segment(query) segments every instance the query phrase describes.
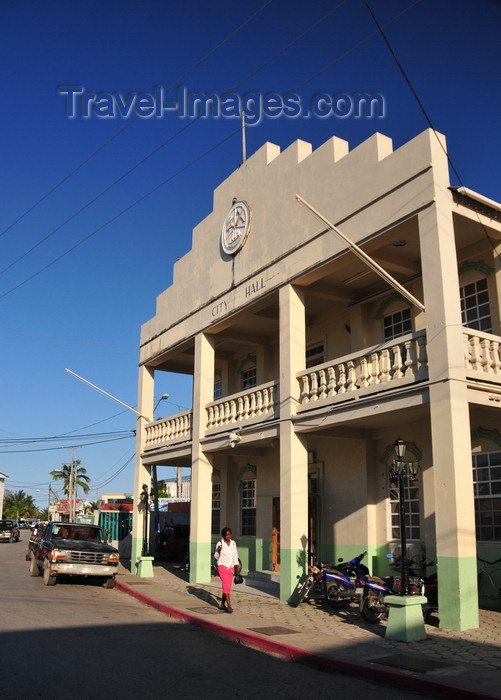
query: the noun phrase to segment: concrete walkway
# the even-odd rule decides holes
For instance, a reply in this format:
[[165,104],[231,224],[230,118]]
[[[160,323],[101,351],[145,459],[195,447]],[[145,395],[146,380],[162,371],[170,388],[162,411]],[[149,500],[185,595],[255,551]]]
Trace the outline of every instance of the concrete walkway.
[[370,625],[362,620],[355,605],[336,612],[322,601],[308,600],[295,609],[273,595],[245,585],[234,586],[231,596],[234,612],[229,614],[219,610],[220,596],[220,579],[213,578],[211,584],[189,584],[187,573],[170,563],[153,562],[153,578],[138,578],[121,565],[117,580],[117,588],[175,618],[194,624],[241,643],[328,671],[335,671],[441,698],[501,698],[501,612],[480,611],[481,628],[459,632],[439,628],[434,624],[426,625],[427,640],[407,643],[385,640],[385,623]]

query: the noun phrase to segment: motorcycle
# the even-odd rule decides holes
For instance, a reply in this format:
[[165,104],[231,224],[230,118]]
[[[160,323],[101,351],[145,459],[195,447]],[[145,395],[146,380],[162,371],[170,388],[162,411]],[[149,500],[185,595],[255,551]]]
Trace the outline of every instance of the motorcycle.
[[[424,594],[428,601],[422,606],[425,622],[428,622],[431,614],[438,611],[438,576],[436,571],[428,575],[422,577],[424,585]],[[424,569],[437,566],[436,561],[430,561],[421,563],[417,563],[412,559],[408,560],[409,574],[414,577],[419,577],[413,567],[418,566]],[[397,569],[401,569],[401,562],[395,559],[393,565],[390,561],[390,566]]]
[[363,553],[345,563],[341,557],[335,567],[327,568],[329,574],[326,594],[329,604],[335,609],[341,609],[354,600],[358,601],[363,593],[363,588],[358,581],[369,573],[369,569],[361,562],[368,552]]
[[[401,578],[396,576],[387,576],[383,578],[375,576],[366,575],[359,580],[359,585],[363,587],[363,595],[360,597],[359,608],[361,616],[367,623],[376,623],[387,617],[389,609],[388,605],[385,601],[386,596],[391,595],[401,595]],[[425,584],[423,578],[415,575],[409,575],[409,595],[425,595]]]
[[339,564],[335,566],[318,562],[309,567],[309,574],[299,591],[292,605],[296,607],[307,597],[316,593],[326,600],[333,609],[341,609],[352,600],[359,598],[363,591],[357,584],[358,577],[368,573],[368,569],[360,563],[366,552],[347,562],[340,559]]

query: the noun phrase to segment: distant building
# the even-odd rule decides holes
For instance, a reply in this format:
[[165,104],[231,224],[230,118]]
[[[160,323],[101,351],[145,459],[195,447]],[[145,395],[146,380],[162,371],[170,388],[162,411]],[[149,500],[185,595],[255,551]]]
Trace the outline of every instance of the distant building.
[[161,479],[165,484],[165,491],[169,493],[171,498],[181,499],[189,499],[191,495],[191,476],[183,476],[180,482],[177,478]]

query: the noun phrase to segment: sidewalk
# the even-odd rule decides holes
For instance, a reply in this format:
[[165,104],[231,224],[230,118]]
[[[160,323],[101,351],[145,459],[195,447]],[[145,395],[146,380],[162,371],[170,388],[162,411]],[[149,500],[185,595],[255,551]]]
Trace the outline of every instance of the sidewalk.
[[356,605],[340,611],[331,610],[323,601],[306,601],[295,609],[268,593],[243,585],[234,586],[231,596],[234,613],[229,614],[219,610],[220,594],[220,579],[213,578],[211,584],[189,584],[187,574],[170,563],[154,562],[154,578],[138,578],[121,565],[117,580],[117,588],[175,618],[201,626],[227,638],[319,668],[348,674],[441,698],[501,698],[501,612],[480,611],[481,628],[459,632],[426,625],[427,640],[407,643],[384,640],[385,624],[370,625],[361,619]]

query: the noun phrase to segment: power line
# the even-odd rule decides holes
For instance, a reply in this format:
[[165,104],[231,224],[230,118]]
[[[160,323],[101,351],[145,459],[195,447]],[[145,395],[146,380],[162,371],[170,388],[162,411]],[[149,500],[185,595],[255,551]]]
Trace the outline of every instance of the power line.
[[[108,145],[119,136],[140,117],[137,115],[122,127],[112,136],[88,156],[84,160],[57,183],[15,220],[0,233],[0,238],[5,234],[30,213],[40,204],[52,194],[89,162]],[[170,90],[178,83],[183,80],[232,38],[269,6],[275,0],[268,0],[264,4],[226,37],[173,82],[166,90]],[[5,271],[25,256],[23,256],[1,271]],[[26,255],[38,246],[38,244],[25,254]],[[46,240],[47,237],[40,242]]]
[[[44,447],[28,449],[20,449],[16,450],[12,449],[2,449],[0,446],[0,454],[6,454],[29,453],[36,452],[53,451],[58,450],[62,448],[61,446],[57,446],[53,447]],[[84,446],[89,446],[106,443],[118,441],[118,440],[129,439],[134,436],[132,434],[126,435],[105,439],[86,442]],[[68,448],[65,445],[64,448]]]
[[[21,255],[0,270],[0,275],[5,273],[35,250],[112,189],[181,134],[202,116],[200,115],[191,121],[156,147],[116,179],[80,208]],[[343,0],[340,4],[328,12],[264,63],[231,88],[231,92],[235,90],[270,64],[319,26],[349,1]],[[182,80],[213,53],[247,24],[258,12],[250,18],[209,53],[205,57],[168,87],[166,91],[170,90],[174,85]],[[105,143],[96,153],[113,140],[114,136]],[[260,11],[273,1],[269,0]],[[138,116],[132,119],[131,123],[137,120]],[[123,127],[118,133],[123,133]],[[83,162],[88,162],[90,158]],[[72,172],[77,172],[78,168]]]
[[[438,133],[429,115],[412,84],[409,77],[398,58],[388,38],[369,4],[368,0],[363,0],[380,33],[385,43],[407,84],[411,92],[426,120],[446,158],[449,165],[461,186],[464,186],[463,180],[454,164],[450,155],[444,144],[439,137]],[[475,209],[477,220],[482,230],[493,250],[497,247],[492,240],[485,226],[481,220],[477,209]]]
[[[137,205],[153,194],[162,187],[230,139],[236,134],[240,134],[240,127],[231,133],[213,146],[181,168],[172,175],[154,187],[100,226],[81,239],[71,247],[24,280],[0,295],[0,300],[4,298],[48,269],[58,262],[67,255],[76,249],[106,227],[118,219]],[[187,126],[192,125],[191,121]]]
[[[101,197],[176,138],[201,118],[200,114],[154,149],[88,202],[24,253],[0,271],[1,275],[37,248]],[[309,33],[327,20],[331,15],[339,10],[349,0],[343,0],[340,4],[333,8],[287,45],[277,52],[257,69],[253,71],[229,90],[232,92],[288,50]],[[0,296],[1,299],[33,279],[64,257],[96,233],[141,201],[143,199],[139,199],[131,206],[127,208],[65,252],[40,269],[32,275]],[[231,34],[196,65],[198,65],[228,40],[268,5],[274,0],[269,0],[262,8]],[[200,159],[195,159],[171,177],[175,177],[186,169],[196,163]],[[148,195],[173,178],[170,178],[146,194]],[[193,70],[192,69],[179,78],[177,82],[185,77]],[[227,139],[223,139],[214,148],[222,144]],[[208,149],[202,157],[208,153],[214,149]],[[233,133],[241,133],[239,129]]]
[[[115,221],[124,214],[190,167],[217,148],[234,135],[240,132],[240,128],[184,166],[171,176],[160,183],[144,195],[86,236],[71,247],[24,280],[0,295],[0,300],[7,296],[51,267],[103,229]],[[137,168],[196,122],[202,116],[199,115],[153,150],[131,168],[75,213],[19,258],[1,271],[0,275],[4,272],[51,236],[126,177]],[[294,45],[311,31],[316,28],[335,12],[341,8],[348,0],[344,1],[328,12],[286,46],[275,54],[257,69],[244,78],[235,86],[229,90],[233,91],[248,80]],[[377,34],[374,32],[346,52],[300,85],[294,89],[298,90],[303,87]],[[422,0],[417,0],[397,15],[384,26],[386,26],[400,17],[420,2]]]

